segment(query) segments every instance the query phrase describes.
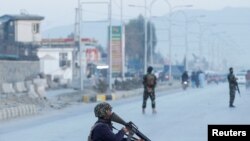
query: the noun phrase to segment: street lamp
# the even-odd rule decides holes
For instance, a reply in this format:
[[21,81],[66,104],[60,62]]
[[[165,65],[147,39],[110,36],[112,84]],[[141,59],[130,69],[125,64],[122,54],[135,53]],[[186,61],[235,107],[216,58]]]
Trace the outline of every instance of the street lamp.
[[172,34],[171,32],[172,32],[171,28],[172,24],[172,11],[177,8],[188,7],[192,7],[192,5],[181,5],[173,7],[171,5],[168,0],[163,0],[168,4],[169,8],[169,30],[168,34],[169,32],[169,38],[168,36],[169,40],[169,85],[172,85],[172,36],[171,38]]
[[[212,32],[207,36],[211,38],[208,38],[207,41],[210,42],[206,44],[209,49],[208,52],[210,51],[211,57],[210,55],[210,60],[211,64],[210,67],[212,70],[216,68],[217,68],[221,67],[218,65],[218,67],[214,67],[214,62],[215,58],[217,60],[221,60],[223,59],[218,58],[223,56],[223,54],[219,54],[220,50],[219,50],[222,45],[224,45],[221,43],[227,43],[222,41],[224,41],[221,37],[221,35],[225,33],[224,31],[220,32],[221,31],[214,32],[214,30],[213,29],[209,29],[208,32]],[[218,53],[216,57],[215,55],[215,49],[217,49],[216,53],[217,52]],[[216,26],[216,24],[212,24],[210,27]],[[216,61],[217,63],[220,61]],[[211,45],[208,44],[210,43]],[[209,59],[209,54],[208,57]]]
[[109,3],[109,33],[110,31],[109,36],[109,91],[111,94],[112,86],[112,0],[110,0]]
[[127,6],[134,7],[140,7],[144,8],[144,14],[145,18],[144,25],[144,74],[148,73],[147,72],[147,0],[144,0],[145,3],[144,6],[141,6],[130,4]]
[[144,69],[144,73],[146,73],[147,67],[147,56],[148,54],[147,51],[148,53],[147,48],[148,50],[147,46],[148,42],[147,41],[147,14],[146,14],[148,9],[149,13],[149,23],[150,36],[149,34],[150,38],[150,65],[153,65],[153,30],[151,21],[152,15],[152,10],[153,4],[157,1],[155,0],[151,1],[150,5],[149,6],[148,8],[147,5],[146,0],[145,1],[145,5],[143,6],[139,6],[130,4],[129,6],[134,7],[140,7],[144,8],[145,12],[144,10],[145,14],[145,26],[144,24],[145,29],[144,30],[145,34],[144,38],[145,36],[145,41],[144,39],[145,43],[144,62],[145,62]]
[[200,21],[197,19],[200,18],[207,17],[204,15],[198,15],[200,16],[196,16],[194,17],[194,21],[196,21],[198,23],[199,27],[199,46],[198,44],[199,50],[199,55],[200,53],[199,59],[201,59],[202,55],[202,25]]
[[[185,70],[188,71],[188,17],[186,13],[184,11],[180,10],[178,12],[182,13],[184,15],[185,19],[185,56],[184,54],[185,58],[185,63],[184,61],[185,65]],[[186,5],[183,7],[192,7],[192,5]]]
[[82,68],[85,66],[83,66],[83,62],[82,61],[85,54],[83,54],[83,51],[81,39],[81,33],[82,17],[82,13],[81,0],[78,0],[78,21],[79,19],[78,24],[79,24],[78,35],[79,33],[78,37],[78,41],[79,49],[78,47],[79,52],[79,56],[80,70],[80,90],[83,91],[83,80],[84,72],[82,72],[86,69]]
[[150,18],[149,19],[150,23],[149,21],[150,25],[149,23],[150,27],[150,63],[152,66],[154,62],[153,61],[153,33],[152,22],[151,17],[152,19],[152,9],[153,5],[156,1],[157,0],[152,0],[154,1],[151,1],[149,8],[149,12],[150,16],[149,15]]
[[[168,34],[169,34],[168,38],[169,44],[169,79],[170,81],[168,82],[171,82],[172,72],[172,46],[171,27],[172,23],[171,19],[172,15],[172,10],[176,8],[185,7],[192,7],[192,5],[182,5],[176,6],[172,8],[171,4],[166,0],[164,1],[167,2],[167,3],[169,7],[169,16],[170,14],[169,21],[169,30]],[[150,23],[150,63],[152,66],[153,62],[153,49],[152,30],[152,26]],[[144,62],[147,63],[147,32],[147,28],[145,24],[145,55]],[[152,7],[156,0],[152,0],[149,7],[150,19],[149,19],[151,22],[152,12]],[[146,4],[146,0],[145,1],[145,6],[130,5],[128,6],[135,7],[143,7],[145,10],[145,22],[146,20],[146,8],[147,10]],[[145,72],[146,74],[146,68],[144,68]],[[186,19],[186,14],[185,17]],[[147,23],[146,21],[145,23]],[[146,64],[145,66],[147,66]]]
[[123,18],[123,0],[121,0],[120,2],[121,6],[120,11],[121,20],[120,18],[121,22],[121,37],[122,45],[121,43],[122,51],[122,77],[124,80],[125,76],[125,30]]
[[144,36],[144,46],[145,50],[144,48],[144,55],[145,53],[144,58],[144,74],[148,73],[147,72],[147,62],[148,64],[147,59],[147,10],[146,12],[147,8],[146,10],[147,4],[147,0],[144,0],[145,4],[144,6],[145,6],[144,12],[145,16],[144,29],[144,33],[145,31]]
[[[98,4],[96,3],[103,4],[107,4],[107,2],[81,2],[81,0],[78,0],[78,6],[77,10],[78,14],[77,18],[78,28],[75,30],[78,30],[78,44],[79,48],[78,46],[78,51],[80,67],[79,72],[80,70],[80,88],[81,92],[83,90],[83,86],[84,76],[86,76],[86,65],[87,63],[85,57],[86,53],[85,55],[85,49],[84,44],[82,45],[81,37],[82,27],[82,21],[83,23],[82,16],[82,4]],[[110,1],[109,11],[110,15],[110,28],[111,26],[111,0]],[[110,67],[111,69],[113,68],[111,67]],[[110,82],[109,84],[111,85]],[[111,46],[110,47],[111,49]],[[112,73],[112,70],[111,71]]]

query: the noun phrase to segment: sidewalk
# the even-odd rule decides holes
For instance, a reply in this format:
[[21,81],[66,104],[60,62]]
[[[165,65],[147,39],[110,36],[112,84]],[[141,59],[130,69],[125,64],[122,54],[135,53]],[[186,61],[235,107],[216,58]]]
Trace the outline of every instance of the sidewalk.
[[[88,103],[92,102],[103,101],[114,100],[140,95],[144,94],[143,93],[143,88],[134,89],[130,90],[124,90],[114,91],[110,93],[112,94],[106,93],[99,93],[91,89],[84,89],[83,91],[79,91],[74,89],[68,88],[66,88],[64,89],[50,90],[46,92],[46,96],[51,103],[52,104],[59,101],[67,103],[82,102]],[[164,91],[168,90],[177,89],[181,87],[180,82],[179,84],[178,81],[170,85],[166,82],[158,84],[156,88],[156,92],[159,91]]]
[[[82,102],[87,103],[102,101],[116,100],[124,98],[126,98],[143,94],[143,88],[133,89],[135,90],[121,91],[115,91],[110,94],[102,94],[98,93],[93,90],[87,89],[81,92],[77,90],[70,88],[65,88],[63,89],[47,90],[46,93],[47,100],[36,100],[32,101],[26,99],[27,103],[22,102],[20,103],[16,102],[13,104],[0,104],[0,121],[3,120],[8,120],[13,118],[17,118],[25,116],[28,116],[40,113],[40,112],[44,112],[48,110],[55,110],[64,108],[69,106],[75,104]],[[168,83],[164,83],[158,84],[156,88],[156,92],[169,90],[178,89],[181,87],[180,83],[176,82],[172,84],[174,85],[168,85]],[[9,103],[9,101],[4,101],[4,103]]]
[[0,121],[3,120],[7,120],[20,117],[29,116],[37,114],[42,111],[44,111],[50,109],[59,109],[67,106],[70,103],[65,103],[64,101],[60,101],[60,99],[59,99],[61,95],[69,95],[75,93],[77,93],[77,91],[72,89],[56,89],[54,90],[46,90],[46,101],[45,99],[37,98],[33,98],[29,97],[24,93],[21,95],[18,93],[11,95],[8,97],[1,97],[0,100]]
[[[110,94],[98,94],[94,95],[90,94],[85,94],[83,97],[83,102],[87,103],[91,102],[102,101],[115,100],[123,98],[131,97],[133,96],[142,95],[143,93],[143,88],[139,88],[137,89],[132,90],[124,91],[126,90],[120,91],[115,91]],[[176,82],[175,82],[171,85],[170,85],[166,82],[164,83],[162,83],[158,84],[156,88],[156,92],[159,91],[163,91],[168,90],[177,89],[181,87],[180,83]]]

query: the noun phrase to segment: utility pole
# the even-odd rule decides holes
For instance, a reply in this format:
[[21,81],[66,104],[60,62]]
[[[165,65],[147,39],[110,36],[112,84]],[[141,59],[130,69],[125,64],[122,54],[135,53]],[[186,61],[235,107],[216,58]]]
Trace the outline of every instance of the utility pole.
[[185,65],[185,70],[188,71],[189,67],[188,69],[189,65],[188,67],[188,25],[187,16],[183,11],[183,13],[185,16],[185,63],[184,61]]
[[152,9],[153,5],[156,1],[157,0],[152,0],[154,1],[151,1],[149,9],[149,15],[150,13],[149,18],[150,23],[149,21],[150,25],[149,23],[150,29],[150,64],[151,66],[154,64],[153,57],[154,52],[153,48],[154,50],[153,45],[154,40],[153,36],[154,38],[153,34],[153,30],[152,17]]
[[[79,63],[80,63],[79,56],[79,43],[78,45],[79,41],[79,15],[78,16],[79,12],[79,10],[77,7],[75,10],[75,19],[74,36],[74,44],[73,57],[72,55],[73,59],[73,64],[74,62],[73,69],[73,79],[72,83],[73,87],[78,88],[79,90],[80,86],[79,84],[80,82],[80,71],[78,67]],[[76,63],[77,65],[74,64]]]
[[79,27],[77,28],[79,28],[78,33],[79,31],[79,37],[78,41],[79,47],[79,55],[80,71],[80,90],[83,91],[83,82],[84,72],[83,72],[85,68],[82,68],[85,66],[82,64],[86,62],[83,62],[83,58],[85,54],[83,51],[81,39],[81,34],[82,18],[82,12],[81,3],[80,1],[82,0],[78,0],[78,13],[79,19],[78,17],[79,22],[77,23],[79,23]]
[[109,91],[111,94],[112,86],[112,0],[110,0],[109,3]]
[[147,0],[144,0],[145,4],[144,14],[145,18],[144,29],[144,74],[148,73],[147,72]]
[[121,34],[121,40],[122,54],[122,78],[126,77],[125,76],[125,29],[123,19],[123,0],[121,0],[121,12],[120,10],[121,14],[121,31],[122,29]]

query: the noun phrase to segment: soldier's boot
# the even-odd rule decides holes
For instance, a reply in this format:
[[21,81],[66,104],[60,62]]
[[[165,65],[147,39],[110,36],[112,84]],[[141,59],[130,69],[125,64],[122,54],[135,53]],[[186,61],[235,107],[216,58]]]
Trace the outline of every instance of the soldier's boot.
[[231,104],[231,105],[228,106],[231,108],[235,108],[235,106]]
[[157,113],[155,108],[153,108],[152,111],[153,114],[156,114]]
[[145,114],[145,108],[142,108],[142,114]]

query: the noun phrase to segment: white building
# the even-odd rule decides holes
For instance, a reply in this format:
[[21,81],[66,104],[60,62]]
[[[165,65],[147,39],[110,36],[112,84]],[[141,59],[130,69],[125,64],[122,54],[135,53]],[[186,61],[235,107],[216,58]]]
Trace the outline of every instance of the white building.
[[4,15],[0,17],[0,39],[10,41],[20,42],[29,43],[39,43],[41,42],[40,23],[40,22],[45,18],[40,16],[34,15],[25,14],[21,14],[19,15]]
[[70,83],[72,81],[73,75],[73,50],[75,49],[71,48],[39,48],[37,54],[40,60],[40,71],[44,73],[52,76],[52,79],[57,78],[59,78],[63,80],[67,80]]

